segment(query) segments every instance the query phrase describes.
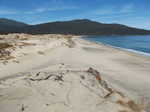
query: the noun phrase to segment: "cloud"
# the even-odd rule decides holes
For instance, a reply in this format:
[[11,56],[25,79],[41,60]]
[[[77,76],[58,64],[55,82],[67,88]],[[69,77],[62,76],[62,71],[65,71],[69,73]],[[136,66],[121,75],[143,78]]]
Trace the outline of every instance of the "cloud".
[[135,12],[134,11],[135,8],[133,4],[126,4],[128,5],[124,5],[120,7],[116,6],[108,6],[102,7],[98,9],[93,11],[92,14],[99,15],[109,15],[122,14]]
[[20,11],[6,7],[4,7],[0,6],[0,15],[4,15],[5,13],[5,15],[16,14],[35,14],[47,12],[58,11],[71,10],[78,9],[78,7],[76,6],[71,5],[67,4],[67,5],[63,2],[60,0],[53,0],[46,2],[42,2],[44,3],[40,5],[36,5],[31,9],[30,9],[18,10]]
[[6,9],[0,9],[0,15],[5,15],[12,14],[16,14],[20,12],[13,10],[8,9],[10,10]]
[[46,8],[38,8],[34,11],[39,12],[51,11],[55,11],[68,10],[77,9],[77,7],[73,6],[63,6],[65,7],[60,7]]
[[71,10],[78,9],[78,7],[74,6],[62,6],[60,7],[52,7],[50,8],[46,7],[48,8],[42,7],[41,7],[34,9],[30,11],[27,11],[24,13],[29,14],[33,14],[46,12],[57,11]]
[[106,7],[102,7],[91,12],[92,14],[99,15],[104,15],[111,14],[115,12],[115,8],[112,6],[106,6],[108,7],[104,6]]
[[120,11],[121,13],[125,13],[134,12],[135,6],[133,4],[129,4],[124,6],[123,6],[121,10]]

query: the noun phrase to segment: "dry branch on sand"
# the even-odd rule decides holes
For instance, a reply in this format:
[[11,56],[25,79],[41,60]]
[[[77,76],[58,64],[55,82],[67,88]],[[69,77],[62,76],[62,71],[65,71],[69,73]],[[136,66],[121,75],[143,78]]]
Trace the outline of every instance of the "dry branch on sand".
[[10,45],[12,44],[5,43],[0,43],[0,50],[3,50],[14,46]]
[[3,60],[3,59],[8,60],[13,58],[14,57],[10,56],[11,52],[7,49],[13,47],[13,45],[6,43],[0,43],[0,59]]
[[[90,68],[86,71],[89,73],[90,73],[95,76],[96,80],[98,81],[101,86],[109,92],[108,94],[104,96],[105,99],[109,98],[113,93],[117,93],[118,94],[123,98],[124,98],[124,94],[123,96],[122,93],[112,89],[113,88],[110,88],[106,81],[102,79],[102,78],[99,72],[96,70],[92,68]],[[126,108],[129,108],[127,109],[131,111],[128,111],[124,110],[119,112],[142,112],[143,108],[144,110],[143,106],[140,105],[135,103],[133,100],[123,101],[125,100],[118,100],[116,103]]]

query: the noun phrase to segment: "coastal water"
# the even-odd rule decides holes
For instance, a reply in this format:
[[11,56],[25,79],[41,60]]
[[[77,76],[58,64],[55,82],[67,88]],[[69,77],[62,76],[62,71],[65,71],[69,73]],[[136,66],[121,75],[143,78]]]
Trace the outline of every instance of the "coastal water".
[[109,45],[116,47],[118,47],[132,52],[136,52],[141,54],[148,55],[150,56],[150,35],[146,35],[148,36],[85,36],[87,37],[83,38],[91,41],[98,42]]

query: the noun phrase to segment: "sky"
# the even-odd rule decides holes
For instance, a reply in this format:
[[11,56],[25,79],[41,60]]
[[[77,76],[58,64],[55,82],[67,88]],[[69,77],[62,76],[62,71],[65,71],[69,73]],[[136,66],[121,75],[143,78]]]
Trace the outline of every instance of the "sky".
[[150,0],[0,0],[0,18],[5,18],[12,19],[30,24],[37,24],[47,22],[60,21],[64,21],[76,19],[89,19],[100,22],[105,23],[117,23],[127,25],[134,27],[150,30]]

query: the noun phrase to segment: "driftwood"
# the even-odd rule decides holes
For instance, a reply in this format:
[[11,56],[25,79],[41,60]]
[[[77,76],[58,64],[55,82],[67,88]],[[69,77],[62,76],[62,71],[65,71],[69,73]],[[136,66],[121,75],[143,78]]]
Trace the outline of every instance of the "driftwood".
[[[65,81],[63,79],[63,75],[58,75],[50,74],[50,75],[40,78],[29,78],[29,80],[34,81],[38,81],[47,80],[53,76],[54,76],[54,80],[57,81]],[[39,71],[36,75],[36,77],[40,76],[41,71],[40,73]]]
[[95,76],[96,80],[98,81],[101,86],[109,92],[105,97],[109,97],[113,92],[114,91],[110,88],[105,80],[102,80],[100,73],[96,70],[92,68],[90,68],[86,71],[89,73]]

